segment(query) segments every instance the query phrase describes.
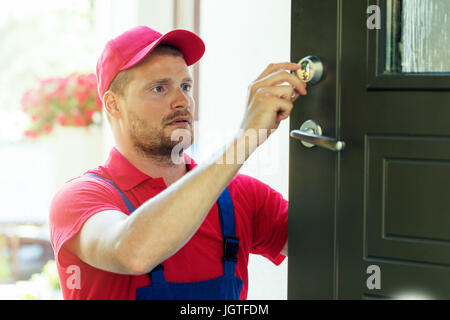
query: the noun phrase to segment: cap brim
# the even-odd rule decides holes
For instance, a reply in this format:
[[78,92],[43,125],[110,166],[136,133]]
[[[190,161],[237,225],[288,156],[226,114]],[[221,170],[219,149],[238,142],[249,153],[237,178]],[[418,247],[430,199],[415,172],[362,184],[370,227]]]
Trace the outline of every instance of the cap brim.
[[127,63],[119,70],[121,71],[130,68],[137,64],[149,54],[157,45],[162,43],[170,45],[175,47],[179,49],[183,54],[187,65],[189,66],[193,64],[199,60],[203,55],[205,51],[205,47],[204,43],[201,38],[196,35],[196,34],[189,31],[180,29],[176,29],[169,32],[163,35],[159,38],[144,48],[140,51]]

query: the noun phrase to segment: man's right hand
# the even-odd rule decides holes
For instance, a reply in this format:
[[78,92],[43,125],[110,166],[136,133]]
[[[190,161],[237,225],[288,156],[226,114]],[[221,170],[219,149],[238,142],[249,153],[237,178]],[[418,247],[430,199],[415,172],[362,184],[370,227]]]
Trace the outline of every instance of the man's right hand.
[[[243,121],[240,128],[244,131],[244,135],[249,130],[255,130],[259,137],[257,145],[261,145],[269,136],[274,129],[277,129],[281,121],[288,118],[293,107],[293,102],[301,95],[307,95],[306,83],[293,74],[287,71],[295,71],[301,68],[299,64],[287,62],[287,63],[270,64],[264,71],[249,87],[248,100],[247,107]],[[257,131],[261,130],[267,130],[267,134],[259,135]]]

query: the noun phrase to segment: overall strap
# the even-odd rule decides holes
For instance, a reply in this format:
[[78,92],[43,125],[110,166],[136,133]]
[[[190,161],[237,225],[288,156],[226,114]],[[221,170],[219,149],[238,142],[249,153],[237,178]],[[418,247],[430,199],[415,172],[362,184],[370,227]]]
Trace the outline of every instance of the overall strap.
[[132,214],[136,209],[133,205],[120,189],[115,185],[113,181],[106,179],[103,178],[97,175],[92,173],[85,174],[85,176],[87,176],[99,179],[104,181],[108,183],[114,187],[119,193],[125,204],[129,212],[129,214]]
[[[106,179],[103,178],[97,175],[92,173],[89,173],[84,176],[88,176],[102,180],[108,183],[114,187],[119,193],[123,200],[129,212],[129,214],[132,214],[136,209],[133,205],[121,190],[115,185],[113,181]],[[153,283],[160,282],[165,282],[165,279],[163,273],[163,268],[162,264],[160,264],[152,270],[153,271],[149,273],[149,277],[151,278]],[[153,278],[152,276],[153,273]]]
[[227,186],[219,197],[217,201],[219,211],[219,215],[223,238],[224,239],[223,246],[223,255],[224,273],[225,275],[234,276],[235,272],[235,268],[237,261],[237,257],[239,246],[239,238],[236,237],[235,226],[235,215],[233,203],[228,187]]

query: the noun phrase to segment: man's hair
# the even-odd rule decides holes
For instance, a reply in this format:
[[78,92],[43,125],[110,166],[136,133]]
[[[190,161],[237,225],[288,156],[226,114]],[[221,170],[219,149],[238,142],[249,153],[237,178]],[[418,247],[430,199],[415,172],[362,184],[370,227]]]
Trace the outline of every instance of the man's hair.
[[[128,69],[119,72],[108,87],[108,90],[113,92],[121,97],[125,96],[125,92],[128,84],[132,79],[132,72],[129,71],[135,67],[136,67],[145,62],[150,55],[157,54],[169,55],[175,57],[184,57],[183,53],[177,48],[173,46],[165,44],[160,44],[152,50],[152,52],[147,55],[144,59],[134,66]],[[108,121],[110,121],[109,113],[106,113]]]

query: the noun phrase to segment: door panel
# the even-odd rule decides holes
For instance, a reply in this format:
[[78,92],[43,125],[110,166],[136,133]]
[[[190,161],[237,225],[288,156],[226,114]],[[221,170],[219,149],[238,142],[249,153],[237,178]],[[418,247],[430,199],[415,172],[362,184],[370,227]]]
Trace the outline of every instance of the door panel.
[[[309,149],[303,146],[299,140],[290,139],[290,146],[289,207],[289,252],[288,275],[288,299],[295,299],[307,296],[326,298],[333,295],[334,287],[334,249],[330,244],[334,243],[334,200],[335,186],[334,181],[335,175],[336,155],[329,151],[315,148]],[[302,58],[309,55],[314,55],[320,57],[325,67],[325,79],[309,91],[306,99],[295,106],[290,119],[290,130],[299,129],[302,123],[309,119],[314,119],[325,129],[323,135],[328,136],[336,136],[336,46],[337,38],[334,29],[337,23],[337,1],[327,1],[326,5],[329,10],[323,10],[323,1],[292,1],[291,34],[291,61],[297,62]],[[325,24],[315,24],[315,20],[328,22]],[[320,229],[319,233],[307,231]],[[309,15],[313,12],[314,16]]]
[[[292,60],[297,61],[305,55],[318,55],[324,62],[327,72],[325,79],[315,86],[308,86],[308,95],[298,101],[291,115],[291,129],[297,129],[303,121],[310,119],[317,121],[322,127],[326,136],[332,136],[346,142],[346,149],[339,153],[317,148],[307,149],[294,139],[290,143],[290,178],[288,299],[358,299],[419,297],[432,298],[450,298],[450,201],[446,191],[450,189],[450,108],[449,74],[445,73],[413,73],[395,72],[386,69],[387,8],[393,1],[335,1],[293,0],[292,5]],[[383,22],[381,30],[369,30],[366,25],[367,7],[376,3],[381,9]],[[381,289],[369,289],[367,268],[372,264],[380,267]],[[450,43],[443,41],[441,50],[450,50]]]

